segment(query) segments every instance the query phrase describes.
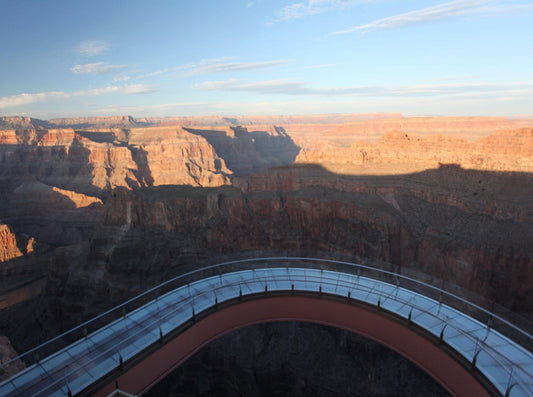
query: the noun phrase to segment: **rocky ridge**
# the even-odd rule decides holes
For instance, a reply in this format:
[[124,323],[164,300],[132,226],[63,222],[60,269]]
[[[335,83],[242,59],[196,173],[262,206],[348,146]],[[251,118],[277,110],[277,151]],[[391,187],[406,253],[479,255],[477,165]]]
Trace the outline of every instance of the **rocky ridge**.
[[460,137],[440,135],[431,135],[427,136],[401,132],[396,130],[386,134],[373,144],[362,141],[353,143],[348,147],[311,147],[307,149],[302,149],[296,161],[302,163],[328,164],[337,172],[360,173],[399,173],[427,169],[436,168],[441,164],[456,164],[469,169],[503,171],[533,172],[533,128],[523,128],[514,130],[502,131],[470,141]]

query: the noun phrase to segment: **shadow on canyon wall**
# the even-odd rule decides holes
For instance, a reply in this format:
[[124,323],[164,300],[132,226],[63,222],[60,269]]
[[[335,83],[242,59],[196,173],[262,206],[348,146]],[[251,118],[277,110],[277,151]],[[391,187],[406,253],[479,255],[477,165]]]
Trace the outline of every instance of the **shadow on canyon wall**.
[[[241,192],[226,188],[164,187],[130,193],[170,208],[178,209],[179,217],[154,223],[154,213],[134,212],[131,226],[160,236],[167,241],[177,238],[185,249],[169,246],[151,252],[145,258],[147,264],[156,253],[170,262],[186,255],[198,255],[191,262],[203,261],[209,255],[207,263],[255,255],[305,255],[369,259],[397,264],[388,269],[408,273],[418,270],[478,292],[518,310],[531,311],[531,285],[524,281],[532,278],[533,239],[531,193],[533,183],[532,174],[466,170],[457,165],[447,164],[438,168],[412,174],[376,176],[335,174],[318,165],[301,165],[267,170],[240,182]],[[259,324],[236,331],[217,340],[197,353],[153,389],[147,395],[314,395],[351,395],[357,393],[370,396],[397,395],[449,395],[438,384],[414,365],[383,346],[342,330],[304,323]],[[178,197],[194,197],[198,205],[180,204]],[[179,206],[194,213],[194,219],[188,222]],[[149,265],[151,272],[160,267],[153,260]]]
[[229,128],[233,131],[234,137],[227,135],[225,131],[209,130],[189,128],[184,128],[187,132],[201,136],[207,140],[214,148],[218,155],[224,159],[228,168],[232,170],[237,177],[245,177],[261,170],[276,166],[289,165],[294,163],[298,154],[300,149],[286,132],[284,128],[280,126],[274,126],[274,131],[270,132],[266,131],[248,131],[246,127],[237,126]]
[[90,150],[86,148],[78,140],[73,140],[69,146],[62,145],[52,146],[21,145],[15,144],[2,144],[0,154],[0,179],[2,183],[0,194],[4,197],[8,195],[22,183],[29,180],[36,180],[45,184],[68,190],[76,191],[95,195],[102,192],[92,184],[92,174],[93,168],[89,160]]
[[[114,146],[115,147],[125,147],[130,151],[132,160],[134,161],[137,166],[137,170],[132,170],[135,179],[126,176],[126,184],[133,189],[140,187],[154,186],[154,179],[152,175],[148,159],[148,153],[142,146],[132,145],[128,142],[130,131],[129,129],[119,129],[119,131],[109,131],[109,132],[76,130],[76,133],[96,143],[106,143]],[[103,188],[99,195],[99,196],[106,195]]]
[[[464,170],[456,165],[446,165],[437,169],[403,175],[370,176],[338,175],[316,165],[296,165],[271,169],[234,182],[238,187],[199,187],[168,185],[134,190],[116,189],[106,203],[102,224],[111,231],[110,235],[96,231],[90,250],[110,253],[99,259],[114,287],[110,292],[113,302],[119,302],[193,266],[252,255],[299,255],[341,257],[371,264],[385,263],[389,271],[415,271],[475,292],[517,311],[531,312],[533,308],[531,285],[523,281],[533,277],[533,253],[532,202],[528,194],[533,186],[531,174]],[[89,261],[84,266],[86,272],[98,265]],[[127,231],[117,232],[127,224]]]
[[95,131],[79,130],[75,130],[77,134],[78,134],[94,142],[99,143],[108,143],[112,144],[116,143],[117,136],[114,132],[110,131],[109,132],[103,131]]
[[77,202],[64,193],[38,182],[28,182],[18,187],[4,209],[7,213],[3,220],[7,224],[12,227],[18,232],[33,237],[39,243],[55,246],[66,246],[88,241],[92,234],[94,227],[101,219],[103,211],[103,205],[101,201],[96,199],[92,202],[82,203]]
[[[114,173],[121,165],[111,163],[113,154],[107,148],[95,154],[79,140],[74,138],[66,144],[37,145],[48,132],[36,131],[37,136],[17,136],[21,144],[3,144],[0,153],[0,217],[20,232],[30,235],[47,244],[66,245],[88,240],[91,228],[99,218],[94,210],[92,226],[84,208],[76,210],[58,193],[44,201],[34,195],[43,192],[28,190],[17,195],[16,190],[30,181],[105,199],[114,183],[122,183]],[[224,132],[187,129],[192,133],[202,136],[215,147],[217,154],[234,167],[236,175],[246,176],[252,173],[272,166],[292,164],[300,150],[281,127],[275,127],[274,132],[258,131],[249,132],[242,127],[234,127],[235,137],[226,136]],[[132,189],[153,186],[155,182],[152,173],[147,152],[143,146],[128,144],[130,130],[122,128],[111,131],[99,131],[77,130],[75,134],[99,144],[108,144],[112,148],[127,148],[136,167],[123,171],[118,171],[124,185]],[[96,156],[102,164],[102,169],[95,170],[90,156]],[[223,167],[220,159],[215,159],[215,172]],[[68,216],[59,212],[62,204]],[[82,227],[75,227],[76,222],[82,223]],[[95,178],[99,181],[98,187]]]
[[136,181],[131,180],[127,177],[127,182],[130,187],[134,188],[140,185],[141,187],[154,186],[154,179],[151,172],[149,163],[148,158],[148,152],[141,147],[137,147],[133,145],[129,145],[127,146],[131,153],[133,161],[137,164],[137,169],[134,173]]
[[95,222],[100,219],[102,203],[94,198],[95,203],[76,204],[73,197],[82,197],[75,192],[83,191],[88,193],[99,194],[100,190],[92,185],[92,174],[93,168],[89,160],[90,151],[75,139],[70,146],[39,146],[31,145],[29,151],[19,145],[2,145],[3,149],[0,153],[0,179],[2,183],[0,190],[0,219],[20,233],[36,238],[38,242],[53,245],[67,245],[89,240]]

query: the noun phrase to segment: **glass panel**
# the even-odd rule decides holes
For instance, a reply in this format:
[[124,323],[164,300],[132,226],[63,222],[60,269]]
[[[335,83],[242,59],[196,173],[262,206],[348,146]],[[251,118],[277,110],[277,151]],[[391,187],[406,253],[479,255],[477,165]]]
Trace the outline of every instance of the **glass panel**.
[[10,393],[14,393],[16,389],[14,385],[9,381],[6,382],[0,385],[0,395],[2,395],[6,396]]
[[453,328],[448,326],[445,331],[444,341],[465,357],[468,361],[472,361],[473,358],[477,350],[479,350],[479,345],[468,336],[458,331]]
[[439,318],[431,314],[425,312],[417,311],[417,314],[412,316],[412,321],[430,332],[436,336],[440,336],[441,331],[444,326],[444,322]]
[[477,356],[476,363],[476,367],[487,376],[488,379],[497,387],[500,392],[505,393],[509,379],[510,374],[508,370],[499,363],[490,355],[483,351],[481,351]]
[[46,372],[50,373],[59,370],[59,369],[69,365],[69,362],[72,360],[70,355],[64,350],[61,354],[55,355],[49,358],[42,361],[41,365]]

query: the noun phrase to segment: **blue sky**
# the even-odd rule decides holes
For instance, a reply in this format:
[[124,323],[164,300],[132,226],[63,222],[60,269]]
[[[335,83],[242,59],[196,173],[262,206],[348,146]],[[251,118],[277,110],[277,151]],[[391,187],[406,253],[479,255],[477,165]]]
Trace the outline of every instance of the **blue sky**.
[[26,115],[41,118],[129,114],[136,117],[151,116],[401,112],[407,115],[482,115],[508,116],[533,114],[533,1],[489,0],[420,1],[416,0],[289,0],[103,1],[53,1],[0,0],[0,115]]

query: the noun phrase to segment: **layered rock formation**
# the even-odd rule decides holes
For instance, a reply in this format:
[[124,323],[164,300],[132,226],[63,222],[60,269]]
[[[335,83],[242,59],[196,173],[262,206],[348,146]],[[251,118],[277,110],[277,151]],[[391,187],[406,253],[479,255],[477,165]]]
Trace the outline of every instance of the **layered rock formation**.
[[29,117],[9,116],[0,116],[0,129],[37,129],[46,128],[51,125],[49,122]]
[[[209,189],[162,188],[135,191],[119,190],[107,201],[104,224],[118,228],[128,225],[128,230],[106,261],[107,272],[119,274],[137,269],[143,275],[147,268],[156,269],[179,265],[180,259],[188,254],[213,256],[241,251],[304,252],[311,254],[340,254],[362,260],[375,260],[420,270],[520,309],[532,309],[531,285],[522,283],[520,279],[533,277],[533,251],[528,243],[533,237],[531,205],[517,204],[516,209],[508,205],[508,200],[516,200],[517,189],[532,190],[532,178],[527,175],[507,175],[467,171],[452,166],[419,174],[377,178],[338,177],[318,167],[301,166],[278,169],[251,177],[241,188]],[[164,238],[165,244],[151,247],[135,242],[139,238],[146,238],[147,234]],[[137,245],[136,264],[124,260]],[[455,179],[455,185],[447,185],[447,179]],[[481,201],[478,196],[491,198]],[[482,186],[491,186],[485,192]]]
[[300,150],[283,128],[278,126],[264,126],[260,129],[255,128],[250,130],[244,127],[233,127],[210,129],[185,128],[189,133],[204,137],[222,158],[226,159],[226,164],[233,172],[235,176],[248,176],[261,170],[276,166],[292,164],[294,163]]
[[62,127],[69,127],[77,129],[96,128],[104,127],[109,128],[132,128],[145,126],[147,124],[133,118],[132,116],[125,115],[123,116],[110,116],[88,117],[63,118],[57,119],[52,119],[48,121],[51,125]]
[[[445,279],[451,277],[460,285],[494,297],[506,292],[491,274],[494,263],[511,261],[511,271],[505,271],[504,281],[517,280],[530,262],[524,242],[531,220],[530,197],[533,129],[511,129],[516,122],[500,118],[396,118],[388,116],[369,120],[330,125],[319,124],[325,116],[316,116],[309,125],[297,124],[301,120],[294,116],[286,126],[262,126],[260,117],[249,127],[123,127],[163,121],[155,120],[134,121],[131,117],[55,120],[48,123],[92,127],[88,129],[44,129],[21,129],[0,131],[1,214],[11,225],[43,242],[64,245],[87,241],[93,233],[85,268],[106,279],[109,265],[121,274],[121,256],[128,257],[139,245],[144,251],[144,231],[169,233],[173,236],[163,256],[158,252],[158,271],[175,255],[180,258],[224,254],[245,250],[312,250],[375,259],[410,268],[418,268]],[[240,189],[215,191],[169,188],[141,189],[163,185],[218,186],[232,183]],[[498,300],[522,307],[528,289],[521,285],[515,298],[506,297]],[[150,249],[134,255],[140,275],[145,271],[140,259],[155,254]],[[295,163],[302,166],[275,169],[248,177],[262,170]],[[517,229],[498,240],[499,230]],[[34,123],[32,119],[20,118],[19,123]],[[371,137],[389,131],[377,141]],[[435,171],[405,174],[429,168]],[[228,118],[227,123],[245,120]],[[120,248],[125,240],[129,249]],[[431,130],[443,135],[428,135]],[[312,164],[323,164],[327,170]],[[466,169],[493,170],[481,172]]]
[[13,187],[22,180],[32,177],[48,185],[89,195],[104,196],[112,188],[122,186],[133,188],[145,186],[174,183],[217,185],[227,183],[229,171],[224,167],[224,162],[216,154],[210,145],[202,138],[185,132],[181,128],[149,130],[137,130],[131,134],[126,131],[109,131],[75,132],[72,128],[51,130],[8,130],[0,131],[0,162],[2,166],[0,177],[5,186]]
[[114,187],[136,188],[166,184],[188,184],[196,186],[217,186],[230,183],[229,177],[232,173],[212,147],[203,137],[189,133],[180,128],[138,129],[132,132],[121,129],[82,131],[67,129],[46,129],[0,130],[0,209],[2,217],[21,232],[35,236],[41,241],[54,244],[69,244],[87,239],[93,224],[99,220],[98,207]]
[[10,227],[4,224],[0,224],[0,263],[19,257],[23,256],[34,251],[35,239],[17,235],[12,231]]
[[63,128],[68,127],[76,129],[119,128],[130,128],[156,126],[229,126],[287,124],[311,124],[344,123],[369,120],[377,120],[393,118],[398,119],[402,117],[400,113],[369,113],[365,114],[339,114],[303,115],[255,116],[193,116],[171,117],[155,117],[135,118],[129,115],[115,116],[80,117],[51,119],[46,121],[29,117],[13,116],[0,116],[0,129],[20,129]]
[[357,142],[348,147],[334,147],[325,145],[303,149],[296,161],[302,163],[315,163],[329,165],[333,171],[343,173],[373,174],[377,173],[386,174],[394,174],[434,168],[438,167],[440,163],[449,164],[457,164],[464,168],[481,170],[533,172],[533,129],[528,128],[499,132],[470,141],[464,138],[455,136],[435,135],[426,136],[403,132],[396,130],[385,135],[375,143]]

